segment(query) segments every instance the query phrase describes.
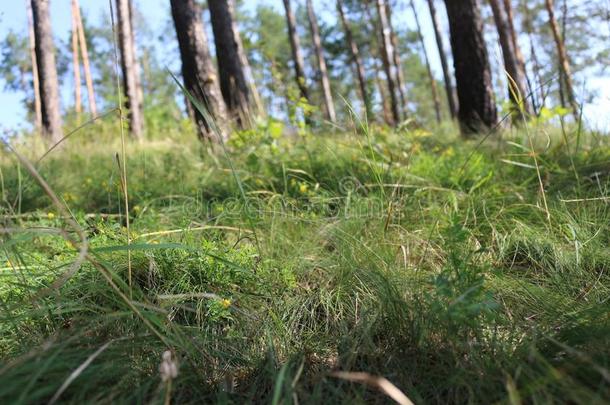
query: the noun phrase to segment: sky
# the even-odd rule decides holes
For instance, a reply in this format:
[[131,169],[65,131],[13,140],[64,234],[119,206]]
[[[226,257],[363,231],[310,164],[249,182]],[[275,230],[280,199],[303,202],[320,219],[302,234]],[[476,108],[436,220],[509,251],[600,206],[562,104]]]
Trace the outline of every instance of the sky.
[[[585,85],[576,91],[580,94],[596,91],[599,95],[590,103],[585,105],[584,112],[585,123],[589,127],[610,133],[610,75],[605,77],[593,76],[584,78]],[[0,77],[0,130],[13,130],[31,126],[25,120],[25,111],[21,102],[22,94],[6,91],[3,81]],[[4,38],[10,30],[27,33],[26,0],[2,0],[0,4],[0,38]],[[134,0],[153,32],[161,33],[170,17],[169,0]],[[71,24],[70,0],[51,0],[51,17],[54,34],[59,40],[68,41]],[[433,70],[437,78],[441,78],[440,63],[427,8],[424,0],[415,0]],[[84,14],[94,23],[99,23],[103,15],[108,15],[109,5],[108,0],[79,0]],[[404,0],[398,8],[394,10],[394,24],[399,25],[403,22],[410,27],[414,27],[414,20],[408,8],[408,2]],[[322,19],[334,19],[334,1],[314,0],[314,6]],[[281,0],[245,0],[245,8],[253,10],[259,4],[269,4],[281,11],[282,5]],[[501,64],[501,51],[497,44],[492,43],[489,50],[491,62],[497,66]],[[61,85],[62,98],[66,100],[71,97],[73,85],[68,82]],[[306,25],[306,21],[297,22]],[[450,43],[447,39],[446,46]],[[438,10],[442,12],[442,6]],[[65,100],[64,105],[69,103]]]

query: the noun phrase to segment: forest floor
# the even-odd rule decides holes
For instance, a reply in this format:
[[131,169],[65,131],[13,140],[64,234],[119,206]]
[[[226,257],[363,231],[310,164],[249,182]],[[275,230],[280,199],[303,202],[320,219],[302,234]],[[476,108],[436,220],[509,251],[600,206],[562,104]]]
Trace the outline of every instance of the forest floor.
[[375,376],[386,378],[415,403],[563,403],[600,404],[610,402],[610,137],[568,130],[565,134],[543,127],[466,142],[446,131],[364,129],[356,133],[320,134],[278,139],[278,128],[271,125],[235,136],[227,150],[211,155],[187,135],[168,134],[167,139],[126,144],[127,193],[129,197],[129,225],[125,214],[120,142],[96,134],[100,125],[72,138],[69,145],[36,162],[38,148],[19,148],[50,186],[44,190],[27,167],[7,150],[0,155],[3,230],[0,248],[0,403],[208,403],[385,403],[391,401]]

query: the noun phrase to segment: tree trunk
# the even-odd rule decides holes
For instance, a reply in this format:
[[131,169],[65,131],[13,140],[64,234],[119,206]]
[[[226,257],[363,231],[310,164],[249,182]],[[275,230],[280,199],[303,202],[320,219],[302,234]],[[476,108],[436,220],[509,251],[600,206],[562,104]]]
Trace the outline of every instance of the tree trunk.
[[443,76],[450,114],[452,119],[457,118],[457,104],[454,93],[452,82],[452,76],[449,70],[449,66],[447,60],[441,28],[434,0],[427,0],[431,17],[432,24],[434,31],[443,73]]
[[87,90],[89,107],[90,112],[93,117],[97,117],[97,109],[91,73],[89,57],[84,28],[82,21],[80,10],[79,1],[77,0],[73,0],[76,14],[76,20],[78,27],[78,33],[79,43],[83,64],[83,68]]
[[52,142],[58,142],[63,138],[62,129],[62,121],[60,111],[59,89],[54,51],[53,36],[49,11],[49,0],[32,0],[31,2],[35,39],[35,49],[38,72],[38,76],[40,84],[41,113],[43,134],[49,138]]
[[316,54],[320,77],[327,119],[332,122],[336,122],[336,116],[328,74],[326,62],[324,54],[317,20],[313,6],[312,0],[306,0],[306,4],[310,29],[311,30],[312,40]]
[[119,25],[119,46],[121,57],[121,65],[123,77],[123,84],[126,97],[125,106],[128,110],[128,118],[130,130],[133,137],[137,139],[141,139],[143,134],[143,114],[141,102],[141,90],[139,87],[138,70],[134,46],[134,38],[130,6],[130,0],[116,0],[118,25]]
[[486,46],[483,35],[483,26],[478,6],[477,0],[445,0],[446,7],[449,20],[450,32],[456,78],[459,103],[459,110],[458,117],[463,135],[468,136],[474,133],[490,129],[497,123],[497,110],[493,96],[491,73]]
[[558,25],[555,17],[554,10],[553,0],[545,0],[545,4],[549,18],[549,23],[557,49],[559,61],[560,72],[563,76],[566,91],[569,102],[573,110],[574,116],[578,122],[579,117],[579,106],[576,101],[572,79],[570,66],[565,46],[564,41],[559,31]]
[[72,49],[74,81],[75,99],[75,111],[77,115],[77,121],[80,121],[80,116],[82,112],[81,82],[79,57],[78,40],[78,24],[76,19],[75,2],[72,0],[71,6],[72,22],[71,45]]
[[252,96],[258,114],[262,116],[267,115],[259,92],[256,85],[250,64],[248,60],[238,27],[237,22],[237,16],[235,8],[234,0],[229,0],[230,13],[233,17],[233,23],[234,37],[237,43],[238,53],[243,69],[244,75]]
[[489,0],[491,7],[501,46],[508,85],[508,95],[514,106],[515,113],[514,120],[519,123],[522,119],[520,112],[529,113],[531,112],[527,98],[527,94],[525,84],[525,73],[522,68],[516,55],[521,52],[517,50],[516,45],[510,32],[510,27],[507,16],[504,9],[498,0]]
[[[208,47],[207,37],[203,26],[201,10],[195,0],[170,0],[172,15],[179,44],[182,66],[182,74],[186,91],[207,111],[203,113],[193,105],[193,109],[195,113],[195,120],[200,138],[215,142],[220,141],[219,137],[227,138],[226,126],[227,114]],[[208,121],[208,119],[215,120],[216,125]],[[219,133],[215,132],[216,128]]]
[[511,0],[503,0],[504,8],[508,25],[508,26],[515,51],[515,55],[518,65],[523,73],[525,81],[527,85],[528,97],[523,96],[525,99],[529,98],[530,102],[525,105],[531,105],[532,109],[530,113],[536,113],[536,104],[534,94],[534,90],[528,74],[524,57],[520,47],[514,24],[514,15],[511,3]]
[[[370,47],[370,55],[373,63],[374,79],[374,83],[380,98],[383,115],[383,122],[391,127],[393,120],[389,98],[383,84],[382,75],[383,77],[383,62],[380,53],[380,45]],[[364,9],[366,16],[372,27],[372,32],[376,34],[377,44],[381,44],[382,40],[381,35],[381,31],[378,20],[373,15],[371,11],[371,4],[370,0],[365,0]]]
[[385,6],[388,23],[388,27],[390,31],[390,37],[393,49],[393,63],[396,74],[396,82],[397,90],[400,102],[400,110],[403,114],[403,118],[406,118],[406,114],[407,102],[405,82],[398,45],[398,38],[393,28],[391,8],[388,0],[386,1]]
[[26,0],[26,10],[28,18],[29,39],[30,53],[32,68],[34,99],[35,125],[36,130],[40,131],[42,128],[42,116],[40,94],[40,88],[36,55],[35,42],[36,44],[34,29],[33,18],[30,0]]
[[413,12],[416,24],[418,36],[421,45],[425,63],[430,84],[431,93],[434,105],[437,123],[441,123],[441,116],[440,101],[436,84],[436,81],[433,75],[428,55],[426,48],[425,43],[420,24],[417,11],[413,0],[411,0],[410,5]]
[[[537,87],[536,91],[532,91],[532,98],[533,104],[537,104],[539,110],[544,107],[546,98],[545,85],[542,79],[540,72],[541,71],[540,64],[537,57],[533,32],[532,20],[527,3],[527,0],[523,0],[520,4],[523,11],[523,30],[527,33],[529,42],[530,54],[532,62],[532,69]],[[539,91],[540,98],[538,102],[534,102]]]
[[283,0],[287,23],[289,40],[290,42],[295,74],[295,78],[302,98],[303,98],[309,102],[309,98],[305,74],[304,71],[304,62],[297,31],[296,30],[296,20],[293,12],[291,8],[290,0]]
[[381,51],[391,104],[393,120],[393,124],[396,125],[401,121],[399,103],[397,95],[397,85],[396,72],[394,63],[394,49],[391,38],[391,31],[389,27],[389,23],[386,12],[385,0],[376,0],[376,5],[382,32],[382,38]]
[[207,0],[213,29],[220,82],[220,88],[229,113],[235,119],[241,128],[245,128],[250,119],[250,94],[239,52],[238,41],[236,37],[236,32],[233,11],[229,0]]
[[360,56],[359,48],[354,40],[351,29],[344,13],[342,0],[336,0],[336,6],[343,28],[346,39],[349,46],[353,65],[354,63],[357,78],[359,86],[362,103],[367,115],[370,113],[370,106],[371,108],[370,100],[368,95],[364,68]]

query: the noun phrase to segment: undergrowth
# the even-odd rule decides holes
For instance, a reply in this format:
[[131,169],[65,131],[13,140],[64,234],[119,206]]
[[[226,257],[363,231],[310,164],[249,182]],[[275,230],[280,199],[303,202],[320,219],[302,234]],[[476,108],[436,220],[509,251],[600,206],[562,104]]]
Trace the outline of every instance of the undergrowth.
[[[536,150],[531,152],[525,132],[495,136],[481,145],[421,130],[405,129],[394,132],[375,127],[362,133],[320,133],[281,138],[273,125],[236,135],[229,146],[234,174],[226,158],[179,134],[128,146],[127,165],[130,212],[124,212],[116,141],[79,136],[34,165],[87,235],[89,256],[63,286],[48,289],[77,260],[78,251],[59,231],[75,236],[66,219],[30,174],[8,150],[0,158],[3,227],[0,254],[0,403],[42,403],[50,400],[71,403],[195,403],[383,403],[389,400],[376,389],[334,377],[333,371],[362,371],[387,378],[416,403],[608,403],[610,383],[610,248],[610,152],[607,137],[590,135],[581,140],[578,151],[562,137],[532,130]],[[42,154],[35,148],[17,147],[33,162]],[[131,238],[128,245],[125,215],[129,215]]]

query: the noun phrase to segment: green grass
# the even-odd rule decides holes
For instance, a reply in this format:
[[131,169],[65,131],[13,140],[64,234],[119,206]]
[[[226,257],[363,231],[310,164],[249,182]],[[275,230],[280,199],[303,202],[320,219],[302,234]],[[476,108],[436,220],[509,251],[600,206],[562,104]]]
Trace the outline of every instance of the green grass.
[[[64,286],[46,291],[77,259],[79,251],[55,230],[64,229],[72,239],[79,239],[61,213],[15,156],[7,152],[0,156],[3,229],[0,253],[0,403],[42,403],[54,398],[66,403],[163,403],[169,397],[173,403],[383,403],[391,401],[377,389],[333,377],[332,371],[362,371],[387,378],[416,403],[607,403],[610,399],[610,207],[610,150],[607,136],[582,135],[576,152],[574,135],[545,135],[546,128],[531,128],[536,153],[532,155],[526,133],[505,134],[503,140],[494,136],[480,146],[454,138],[449,129],[432,135],[421,130],[390,131],[375,127],[365,134],[319,133],[297,138],[277,138],[277,129],[266,127],[243,133],[229,145],[234,174],[225,155],[209,153],[190,136],[169,132],[165,138],[127,146],[132,247],[129,259],[119,170],[114,153],[121,151],[109,128],[98,124],[73,137],[71,144],[37,163],[37,170],[64,202],[86,235],[90,254]],[[178,363],[178,376],[162,382],[159,367],[166,349]],[[42,152],[35,147],[23,152],[34,161]],[[130,292],[127,274],[130,259],[133,279]],[[233,173],[244,186],[244,199]]]

